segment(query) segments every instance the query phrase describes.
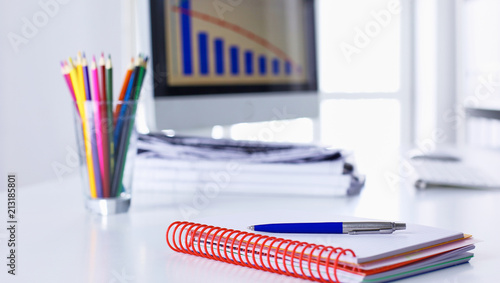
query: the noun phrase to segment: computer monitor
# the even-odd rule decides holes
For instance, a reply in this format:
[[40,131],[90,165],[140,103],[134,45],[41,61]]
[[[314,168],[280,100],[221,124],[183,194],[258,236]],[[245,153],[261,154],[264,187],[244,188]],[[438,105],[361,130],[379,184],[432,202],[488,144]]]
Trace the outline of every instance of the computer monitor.
[[154,130],[172,129],[177,130],[206,127],[216,125],[227,125],[244,122],[253,122],[302,117],[316,117],[318,113],[317,72],[316,63],[314,0],[150,0],[150,19],[152,62],[150,69],[153,73],[151,80],[154,102],[148,106],[150,128]]

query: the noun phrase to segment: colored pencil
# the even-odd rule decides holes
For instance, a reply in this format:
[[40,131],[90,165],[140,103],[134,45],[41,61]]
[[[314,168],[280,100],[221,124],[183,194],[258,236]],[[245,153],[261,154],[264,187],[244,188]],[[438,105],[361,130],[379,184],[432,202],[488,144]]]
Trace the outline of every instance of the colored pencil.
[[[124,134],[125,138],[121,141],[123,150],[121,154],[123,156],[123,160],[121,163],[117,163],[117,169],[119,167],[118,180],[123,180],[124,169],[126,162],[126,157],[130,143],[130,138],[132,134],[133,130],[134,120],[130,119],[126,119],[123,132],[127,132]],[[137,102],[139,98],[142,86],[146,71],[147,58],[139,63],[139,71],[138,78],[134,87],[133,90],[135,93],[132,99],[135,103],[134,103],[128,107],[131,113],[126,117],[135,117],[137,108]],[[124,190],[123,184],[119,184],[116,195],[118,197]]]
[[94,57],[91,63],[92,85],[94,106],[94,110],[96,127],[95,131],[98,148],[100,169],[102,180],[102,197],[106,198],[109,197],[109,190],[110,183],[109,176],[110,172],[109,163],[109,150],[108,135],[105,129],[106,119],[102,117],[103,111],[103,104],[106,104],[101,99],[99,84],[99,78],[95,60]]
[[[82,128],[87,166],[89,181],[90,190],[90,194],[92,198],[97,198],[97,192],[96,188],[94,170],[92,154],[92,146],[90,141],[89,130],[89,126],[87,122],[87,119],[85,103],[86,98],[83,83],[83,71],[80,60],[80,55],[77,61],[77,66],[73,68],[69,75],[72,79],[73,85],[76,91],[77,103],[80,110],[82,121]],[[70,64],[73,65],[71,57],[69,59]]]
[[100,56],[98,64],[99,68],[99,71],[101,75],[101,94],[100,99],[103,101],[107,100],[106,99],[107,93],[106,95],[107,90],[106,83],[106,77],[105,64],[104,53],[101,53],[101,58]]
[[129,124],[132,113],[132,109],[135,104],[134,100],[135,96],[135,91],[139,77],[140,64],[141,60],[141,56],[140,55],[136,61],[136,65],[131,75],[127,89],[120,112],[118,116],[114,135],[115,149],[116,155],[115,170],[113,178],[112,194],[118,196],[121,191],[122,186],[121,182],[123,175],[128,145],[127,141]]
[[94,112],[94,106],[93,101],[89,100],[85,102],[85,108],[87,120],[87,132],[90,139],[89,141],[91,145],[92,155],[92,163],[93,161],[92,167],[94,174],[95,189],[98,198],[103,198],[102,183],[102,178],[99,163],[99,156],[97,140],[97,135],[95,129],[96,129],[95,124],[95,116],[98,114]]
[[68,65],[69,73],[72,86],[72,87],[74,91],[76,101],[80,100],[78,83],[77,79],[77,75],[76,68],[71,58],[69,58],[67,65]]
[[108,143],[110,155],[109,161],[110,171],[113,172],[114,168],[114,152],[113,129],[113,79],[112,72],[113,72],[110,54],[106,63],[106,87],[107,85],[106,94],[107,118],[108,134],[108,139],[109,143]]
[[[125,164],[125,160],[127,152],[126,153],[126,148],[123,143],[116,149],[116,159],[115,170],[113,175],[111,195],[118,197],[121,191],[123,172]],[[127,125],[130,119],[127,117],[130,117],[132,110],[131,106],[127,108],[121,108],[124,109],[123,116],[124,114],[125,118],[124,126],[128,126]],[[127,135],[127,131],[122,130],[119,137],[120,141],[124,141]]]
[[79,52],[75,64],[70,57],[67,63],[61,61],[61,72],[65,80],[72,99],[76,106],[76,110],[81,117],[83,137],[91,197],[98,198],[119,197],[125,189],[123,181],[124,171],[132,133],[138,101],[146,70],[147,58],[140,55],[127,71],[118,100],[117,106],[113,112],[113,88],[111,55],[105,61],[102,53],[98,66],[94,57],[89,68],[86,57]]
[[77,61],[77,69],[78,79],[78,83],[80,90],[81,96],[82,94],[82,99],[86,100],[90,99],[89,98],[86,93],[85,89],[86,85],[84,81],[83,67],[82,63],[83,59],[81,55],[81,52],[78,52]]
[[[134,67],[134,58],[132,58],[128,69],[127,70],[122,86],[118,100],[120,102],[124,100],[126,93]],[[122,104],[118,102],[115,108],[113,120],[114,121],[114,125],[116,125],[117,119],[122,106]]]
[[83,80],[86,96],[86,100],[91,100],[92,98],[90,86],[90,79],[88,71],[88,65],[86,57],[85,59],[85,54],[83,54],[83,57],[81,61],[83,76]]
[[[98,67],[98,72],[100,75],[100,94],[99,98],[101,102],[101,106],[100,110],[101,112],[101,116],[104,120],[107,116],[107,107],[108,109],[107,100],[107,77],[105,68],[105,64],[104,53],[101,53],[101,57],[99,58]],[[108,125],[104,130],[106,130],[106,134],[109,134]]]
[[[114,151],[114,148],[111,148],[110,143],[112,143],[112,139],[110,139],[110,135],[112,135],[112,131],[113,125],[109,121],[107,117],[108,107],[111,111],[112,107],[112,103],[109,103],[107,97],[107,78],[105,68],[104,53],[102,53],[98,63],[97,72],[100,76],[97,77],[100,78],[100,96],[99,94],[100,105],[99,109],[100,113],[102,130],[103,140],[102,138],[103,147],[107,153],[106,165],[110,173],[113,170],[111,166],[114,160],[113,155],[109,155]],[[107,186],[108,190],[105,194],[109,196],[110,184]],[[110,176],[106,179],[110,182]]]
[[132,94],[134,85],[136,84],[137,73],[138,71],[138,67],[134,67],[134,71],[132,72],[124,99],[121,101],[122,107],[120,108],[115,127],[114,136],[115,152],[117,152],[117,148],[119,147],[120,137],[121,132],[124,120],[123,117],[125,117],[126,110],[127,106],[131,103],[128,103]]
[[92,94],[90,86],[90,78],[88,72],[88,66],[87,61],[84,54],[82,60],[81,58],[83,80],[85,88],[85,96],[87,100],[85,105],[88,122],[87,121],[90,132],[89,132],[91,139],[93,167],[94,171],[96,189],[97,197],[103,197],[102,176],[101,170],[102,165],[101,161],[103,157],[102,147],[100,141],[100,120],[99,113],[95,113],[93,110],[93,106],[92,99],[95,99]]
[[115,156],[115,165],[112,182],[111,193],[114,196],[116,196],[119,190],[119,186],[121,186],[120,172],[122,167],[124,164],[124,146],[123,142],[126,137],[125,125],[130,116],[131,111],[129,110],[131,102],[130,100],[136,80],[138,67],[134,67],[134,71],[132,72],[124,99],[121,101],[122,105],[120,109],[115,127],[114,134]]
[[142,59],[138,67],[138,78],[137,83],[134,88],[133,98],[136,102],[137,101],[140,95],[141,90],[143,81],[145,76],[146,66],[146,62],[147,58],[143,59]]
[[[107,122],[102,124],[107,127],[103,127],[103,134],[109,135],[106,141],[107,152],[114,152],[114,148],[110,148],[110,144],[108,144],[110,141],[113,142],[109,136],[112,135],[112,130],[113,126],[108,121],[107,116],[108,108],[112,110],[112,104],[109,104],[107,96],[108,87],[107,76],[105,68],[105,64],[104,53],[102,52],[98,62],[98,72],[100,75],[100,95],[99,97],[101,102],[100,107],[102,121]],[[111,171],[111,164],[114,158],[109,158],[108,163],[108,167],[109,165]]]
[[79,87],[78,86],[77,70],[76,69],[71,58],[69,58],[68,63],[69,74],[72,86],[73,89],[75,94],[76,104],[80,118],[84,109],[83,111],[83,106]]
[[73,86],[71,80],[69,72],[69,68],[66,63],[65,63],[61,61],[61,71],[64,77],[71,95],[71,99],[72,98],[74,102],[76,102],[76,98]]

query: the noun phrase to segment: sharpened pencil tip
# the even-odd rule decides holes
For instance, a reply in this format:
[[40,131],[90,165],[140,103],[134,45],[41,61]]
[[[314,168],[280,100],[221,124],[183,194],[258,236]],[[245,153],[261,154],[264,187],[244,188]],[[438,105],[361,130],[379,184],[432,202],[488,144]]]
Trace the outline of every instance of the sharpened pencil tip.
[[248,228],[249,230],[254,231],[254,226],[252,225],[250,226],[248,226]]

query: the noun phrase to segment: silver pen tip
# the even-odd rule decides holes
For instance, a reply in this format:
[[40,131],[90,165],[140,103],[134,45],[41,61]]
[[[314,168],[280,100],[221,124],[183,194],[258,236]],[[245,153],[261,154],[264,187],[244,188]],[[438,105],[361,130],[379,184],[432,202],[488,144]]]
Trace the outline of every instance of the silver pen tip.
[[252,231],[254,231],[254,226],[252,225],[253,226],[248,226],[248,229]]
[[404,223],[394,223],[394,229],[397,230],[405,230],[406,228],[406,224]]

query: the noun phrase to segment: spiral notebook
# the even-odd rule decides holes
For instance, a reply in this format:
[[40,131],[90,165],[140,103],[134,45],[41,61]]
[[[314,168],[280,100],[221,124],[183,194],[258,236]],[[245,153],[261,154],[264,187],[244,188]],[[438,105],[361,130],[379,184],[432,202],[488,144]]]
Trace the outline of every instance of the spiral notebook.
[[[442,229],[418,225],[407,224],[407,230],[396,232],[390,235],[361,235],[357,236],[341,234],[322,235],[314,234],[276,234],[255,232],[250,233],[246,225],[278,221],[268,221],[250,222],[256,218],[240,219],[232,217],[231,219],[218,219],[209,225],[189,222],[174,222],[168,228],[166,238],[168,246],[174,251],[203,257],[224,262],[319,282],[384,282],[415,275],[467,262],[473,257],[472,250],[476,241],[470,235]],[[366,219],[344,218],[335,221],[366,221]],[[323,219],[315,221],[328,221]]]

